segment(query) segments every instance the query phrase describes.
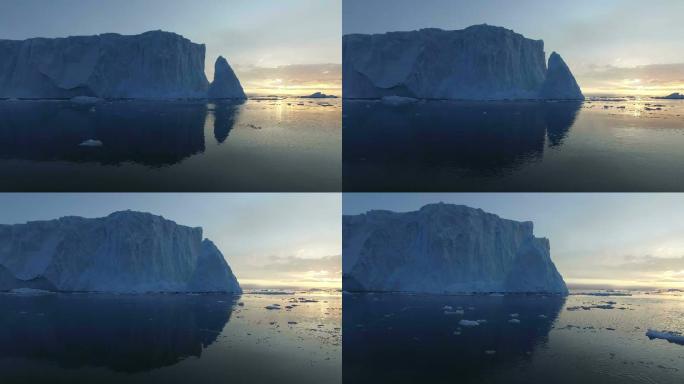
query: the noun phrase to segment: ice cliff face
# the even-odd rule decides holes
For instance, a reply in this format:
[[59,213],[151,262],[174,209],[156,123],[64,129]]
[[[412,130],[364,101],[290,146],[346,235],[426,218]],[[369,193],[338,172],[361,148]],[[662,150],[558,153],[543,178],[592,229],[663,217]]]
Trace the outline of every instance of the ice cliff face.
[[177,34],[160,31],[151,31],[139,35],[127,36],[111,33],[92,36],[81,36],[62,38],[35,38],[21,41],[0,40],[0,98],[70,98],[78,96],[87,96],[105,98],[150,98],[157,99],[180,98],[205,98],[209,86],[204,70],[205,46],[194,43]]
[[32,222],[15,225],[0,225],[0,290],[28,287],[66,291],[129,292],[241,292],[238,282],[219,250],[208,239],[202,240],[202,229],[183,226],[159,216],[146,213],[127,211],[114,213],[104,218],[91,219],[78,217],[65,217],[57,220]]
[[393,291],[435,293],[505,292],[510,293],[544,293],[567,294],[566,285],[550,258],[548,239],[534,237],[532,223],[506,220],[480,210],[462,206],[443,204],[430,204],[415,212],[399,213],[384,211],[371,211],[365,214],[343,217],[343,288],[348,291]]
[[[343,36],[343,97],[348,98],[381,98],[387,96],[398,96],[431,99],[498,100],[505,99],[537,99],[546,97],[568,96],[572,99],[584,98],[573,89],[561,89],[562,85],[571,85],[567,76],[574,82],[569,70],[565,74],[560,65],[563,59],[553,54],[552,71],[547,71],[543,41],[529,39],[508,29],[478,24],[462,30],[446,31],[439,29],[425,29],[407,32],[394,32],[373,35],[353,34]],[[552,77],[548,86],[555,91],[542,96],[549,73]]]
[[209,88],[208,97],[214,99],[245,99],[246,97],[243,89],[238,79],[225,58],[220,55],[215,64],[215,71],[214,80]]

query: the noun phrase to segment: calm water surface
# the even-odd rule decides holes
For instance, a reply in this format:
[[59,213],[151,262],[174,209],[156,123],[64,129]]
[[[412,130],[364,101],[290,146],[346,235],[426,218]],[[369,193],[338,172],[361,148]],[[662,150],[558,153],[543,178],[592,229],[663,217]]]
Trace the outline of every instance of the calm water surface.
[[[657,339],[651,340],[645,335],[647,328],[684,332],[684,296],[652,294],[626,297],[573,295],[566,298],[550,296],[456,296],[377,294],[345,294],[344,299],[344,383],[412,383],[419,382],[442,383],[649,383],[673,384],[684,382],[684,346]],[[480,321],[479,325],[470,327],[459,325],[460,320]],[[452,313],[462,308],[463,314],[445,314],[443,306],[452,306]]]
[[[0,294],[0,383],[231,383],[341,383],[341,297],[339,293],[299,292],[293,295],[268,295],[250,293],[239,296],[207,295],[141,295],[137,296],[77,294],[22,295]],[[264,307],[279,303],[281,310],[269,310]]]
[[[240,103],[113,101],[90,105],[80,105],[67,101],[0,101],[0,191],[293,191],[335,191],[341,189],[341,101],[333,99],[318,100],[293,98],[253,99]],[[100,140],[102,147],[80,147],[85,140]]]
[[344,189],[348,191],[527,191],[684,191],[684,101],[628,98],[616,99],[603,98],[582,102],[448,102],[432,101],[396,106],[387,105],[376,101],[345,101],[343,120],[343,167]]

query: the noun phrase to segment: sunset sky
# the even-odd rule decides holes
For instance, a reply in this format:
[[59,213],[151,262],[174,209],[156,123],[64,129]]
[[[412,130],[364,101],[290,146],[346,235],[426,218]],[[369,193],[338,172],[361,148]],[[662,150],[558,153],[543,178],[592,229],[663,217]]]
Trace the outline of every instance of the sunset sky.
[[411,0],[344,0],[343,15],[343,33],[381,33],[389,31],[414,30],[427,27],[447,29],[462,29],[471,25],[484,23],[509,28],[529,38],[544,40],[547,56],[553,51],[560,53],[572,70],[585,94],[665,95],[676,91],[684,92],[684,27],[684,1],[678,0],[556,0],[552,1],[544,0],[425,0],[420,2]]
[[178,33],[195,42],[207,45],[206,72],[209,80],[213,80],[214,62],[219,55],[226,57],[238,76],[247,93],[270,94],[308,94],[318,91],[340,94],[341,85],[341,0],[291,0],[285,1],[263,0],[107,0],[93,1],[71,0],[9,0],[0,2],[0,39],[23,39],[35,37],[63,37],[73,35],[89,35],[111,32],[125,34],[137,34],[151,30],[163,30]]
[[306,194],[235,193],[225,194],[96,194],[0,194],[0,206],[2,210],[0,224],[14,224],[37,220],[48,220],[70,215],[89,217],[102,217],[116,211],[129,209],[157,214],[183,225],[203,228],[204,237],[213,241],[224,255],[243,288],[257,287],[276,288],[294,287],[305,288],[341,288],[341,195],[320,193]]
[[372,209],[386,209],[396,211],[414,211],[426,204],[440,202],[459,204],[481,209],[507,219],[534,222],[535,236],[549,238],[551,247],[551,257],[569,286],[618,287],[684,288],[684,219],[684,194],[560,194],[488,193],[468,194],[427,194],[346,194],[343,198],[343,213],[348,214],[362,213]]

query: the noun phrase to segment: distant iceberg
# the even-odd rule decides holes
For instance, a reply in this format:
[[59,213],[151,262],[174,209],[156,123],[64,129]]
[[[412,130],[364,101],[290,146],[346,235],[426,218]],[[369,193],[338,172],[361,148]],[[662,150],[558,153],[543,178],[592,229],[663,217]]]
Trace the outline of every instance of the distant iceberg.
[[387,211],[371,211],[366,214],[343,216],[343,289],[350,292],[358,291],[411,292],[442,294],[447,293],[546,293],[568,295],[565,282],[551,260],[549,240],[533,236],[533,223],[507,220],[481,210],[457,205],[439,203],[427,205],[417,211],[402,213]]
[[476,25],[465,29],[448,31],[432,28],[406,32],[391,32],[383,34],[352,34],[343,36],[343,97],[350,99],[376,99],[388,96],[398,96],[425,99],[479,100],[529,99],[580,100],[584,97],[571,72],[561,57],[555,52],[550,56],[547,69],[543,40],[531,40],[506,28],[484,25]]
[[338,97],[333,95],[325,94],[321,92],[316,92],[314,93],[309,95],[303,96],[300,97],[303,98],[313,98],[317,99],[324,98],[338,98]]
[[684,94],[681,94],[677,92],[676,92],[667,96],[661,97],[656,97],[656,99],[664,99],[679,100],[684,99]]
[[[62,38],[35,38],[24,40],[0,40],[0,98],[17,98],[40,99],[48,98],[67,99],[77,98],[75,102],[86,101],[85,97],[92,98],[120,99],[125,98],[150,99],[206,98],[210,86],[204,71],[206,46],[194,43],[178,34],[161,31],[151,31],[138,35],[123,35],[109,33],[92,36],[77,36]],[[237,78],[231,79],[229,75],[232,71],[222,60],[215,88],[219,88],[219,96],[239,96],[242,91]],[[225,72],[227,81],[220,81]]]
[[56,220],[31,222],[14,225],[0,225],[0,290],[37,289],[56,291],[75,291],[129,293],[168,292],[202,292],[241,293],[240,286],[220,251],[209,239],[202,239],[202,229],[183,226],[159,216],[141,212],[123,211],[101,218],[64,217]]

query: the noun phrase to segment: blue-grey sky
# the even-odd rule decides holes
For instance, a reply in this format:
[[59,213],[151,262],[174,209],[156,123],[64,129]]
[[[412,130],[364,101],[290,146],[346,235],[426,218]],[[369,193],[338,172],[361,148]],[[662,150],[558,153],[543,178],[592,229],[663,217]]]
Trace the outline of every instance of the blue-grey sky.
[[373,209],[384,209],[396,211],[413,211],[428,203],[442,202],[460,204],[482,209],[508,219],[534,222],[536,236],[550,238],[552,258],[568,283],[632,286],[684,286],[684,194],[489,194],[485,193],[469,194],[352,194],[348,193],[343,196],[343,214],[357,214]]
[[[0,5],[0,39],[24,39],[34,37],[62,37],[72,35],[89,35],[111,32],[125,34],[137,34],[147,31],[160,29],[178,33],[197,43],[202,43],[207,45],[206,70],[209,79],[213,79],[213,65],[219,55],[225,56],[236,71],[247,91],[270,84],[279,78],[284,82],[298,80],[303,83],[327,80],[326,69],[311,68],[311,73],[288,72],[289,65],[341,63],[341,0],[73,0],[1,0]],[[286,67],[266,78],[264,71],[253,72],[253,67],[262,68]]]
[[[446,29],[462,29],[471,25],[484,23],[506,27],[531,38],[544,40],[547,54],[556,50],[568,63],[585,91],[600,93],[610,91],[617,93],[660,93],[670,90],[684,90],[684,24],[681,19],[684,14],[684,1],[678,0],[514,0],[343,0],[343,33],[378,33],[434,27]],[[677,65],[663,68],[662,64]]]
[[129,209],[157,214],[183,225],[203,228],[205,237],[215,242],[230,264],[242,285],[252,284],[278,287],[283,286],[341,286],[341,198],[339,194],[298,194],[294,193],[282,194],[175,194],[171,193],[153,194],[96,194],[0,194],[0,224],[14,224],[37,220],[47,220],[69,215],[88,217],[102,217],[116,211]]

